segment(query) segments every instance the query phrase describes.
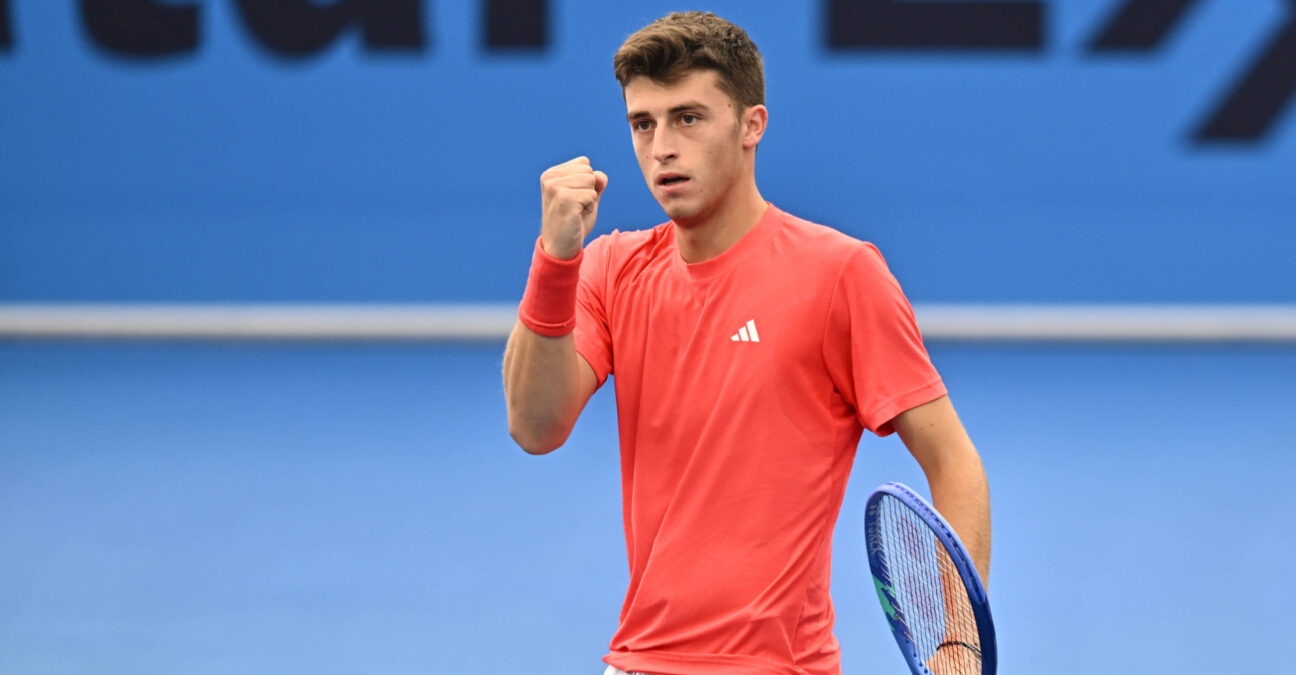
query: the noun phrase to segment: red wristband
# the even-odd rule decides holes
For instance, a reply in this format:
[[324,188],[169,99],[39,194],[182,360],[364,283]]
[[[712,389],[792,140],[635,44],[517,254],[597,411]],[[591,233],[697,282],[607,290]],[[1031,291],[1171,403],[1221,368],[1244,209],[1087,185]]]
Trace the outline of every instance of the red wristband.
[[559,337],[572,333],[576,324],[576,301],[580,265],[583,258],[583,249],[572,260],[562,260],[555,258],[544,251],[541,240],[537,239],[528,282],[517,314],[522,323],[537,334],[548,337]]

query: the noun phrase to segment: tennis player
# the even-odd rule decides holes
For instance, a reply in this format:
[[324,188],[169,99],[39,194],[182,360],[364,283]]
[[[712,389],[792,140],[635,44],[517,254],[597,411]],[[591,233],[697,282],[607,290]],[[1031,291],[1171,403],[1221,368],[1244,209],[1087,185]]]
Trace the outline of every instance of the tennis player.
[[927,475],[934,502],[965,541],[984,579],[990,565],[990,525],[987,482],[981,463],[924,348],[910,306],[875,246],[797,217],[764,200],[755,181],[756,150],[767,128],[762,57],[744,30],[708,12],[667,15],[630,36],[614,56],[614,70],[624,92],[629,130],[644,180],[670,220],[653,228],[599,236],[585,246],[609,177],[579,156],[542,174],[542,225],[517,323],[504,354],[504,377],[511,435],[527,453],[544,454],[562,446],[591,394],[614,374],[619,426],[624,528],[628,551],[629,585],[606,661],[608,673],[825,675],[841,671],[829,588],[832,533],[862,430],[883,436],[896,432]]

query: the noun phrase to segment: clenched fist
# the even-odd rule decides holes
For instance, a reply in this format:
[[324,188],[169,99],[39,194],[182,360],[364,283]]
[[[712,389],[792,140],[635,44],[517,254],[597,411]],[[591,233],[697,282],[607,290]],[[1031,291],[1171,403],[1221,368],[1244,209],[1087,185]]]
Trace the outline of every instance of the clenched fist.
[[542,197],[542,243],[546,253],[556,258],[568,260],[578,256],[585,238],[593,228],[596,221],[599,199],[608,182],[607,174],[592,169],[589,158],[581,156],[550,168],[541,175]]

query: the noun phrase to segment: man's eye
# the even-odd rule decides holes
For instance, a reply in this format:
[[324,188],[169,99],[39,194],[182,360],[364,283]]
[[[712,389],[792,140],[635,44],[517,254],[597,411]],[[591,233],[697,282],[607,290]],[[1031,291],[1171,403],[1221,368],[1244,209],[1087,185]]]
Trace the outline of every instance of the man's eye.
[[682,115],[680,119],[683,124],[689,125],[693,124],[697,122],[699,118],[695,115],[690,114]]
[[634,122],[632,126],[634,130],[639,131],[646,131],[650,129],[652,124],[647,120],[639,120]]

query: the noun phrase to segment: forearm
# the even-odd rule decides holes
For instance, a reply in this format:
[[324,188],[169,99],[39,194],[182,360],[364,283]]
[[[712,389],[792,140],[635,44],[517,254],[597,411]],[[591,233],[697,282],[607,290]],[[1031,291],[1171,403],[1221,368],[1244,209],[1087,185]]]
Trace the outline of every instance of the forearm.
[[979,456],[969,441],[965,449],[949,453],[926,471],[934,505],[950,524],[969,552],[984,584],[988,586],[991,552],[991,521],[987,478]]
[[582,389],[581,361],[575,349],[574,340],[570,334],[559,337],[544,337],[530,330],[519,321],[511,333],[504,355],[504,384],[510,434],[523,449],[532,454],[544,454],[557,448],[566,440],[588,396]]
[[595,223],[599,198],[607,184],[607,175],[592,168],[587,157],[579,157],[548,169],[541,175],[542,199],[542,224],[527,287],[519,307],[519,317],[506,346],[503,370],[510,434],[526,452],[543,455],[564,444],[587,400],[599,385],[593,369],[578,355],[572,333],[576,324],[576,309],[583,242]]
[[987,477],[978,452],[961,423],[948,397],[941,398],[904,412],[894,420],[895,428],[926,474],[934,505],[951,525],[968,550],[983,582],[988,584],[991,552],[991,525]]

